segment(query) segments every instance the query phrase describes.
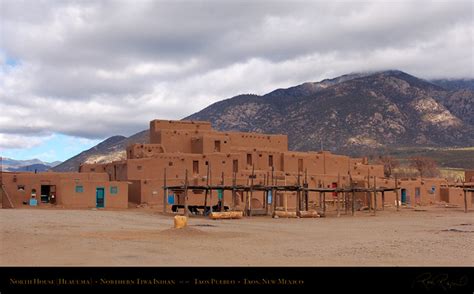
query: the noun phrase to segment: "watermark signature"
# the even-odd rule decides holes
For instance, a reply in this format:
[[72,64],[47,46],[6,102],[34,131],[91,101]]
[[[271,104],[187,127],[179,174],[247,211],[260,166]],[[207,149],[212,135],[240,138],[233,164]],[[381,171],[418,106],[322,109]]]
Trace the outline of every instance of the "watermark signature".
[[456,277],[451,277],[446,273],[434,274],[430,272],[426,272],[417,276],[413,282],[412,288],[417,288],[421,287],[427,290],[437,289],[441,289],[445,291],[448,291],[452,289],[459,288],[467,286],[469,281],[468,276],[464,275]]

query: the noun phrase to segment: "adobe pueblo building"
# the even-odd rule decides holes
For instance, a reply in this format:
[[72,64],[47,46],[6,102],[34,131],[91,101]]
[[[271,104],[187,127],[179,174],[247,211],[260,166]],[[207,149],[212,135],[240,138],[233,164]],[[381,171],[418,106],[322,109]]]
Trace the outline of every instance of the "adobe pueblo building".
[[445,179],[390,179],[384,178],[383,166],[368,164],[366,158],[353,158],[324,151],[320,152],[296,152],[288,150],[288,139],[286,135],[273,135],[257,133],[233,132],[220,132],[213,130],[209,122],[199,121],[182,121],[154,120],[150,123],[150,144],[135,144],[128,147],[126,160],[104,164],[89,164],[80,166],[80,172],[107,172],[110,181],[129,182],[129,201],[139,204],[147,204],[160,207],[165,211],[180,209],[186,207],[185,213],[206,213],[206,210],[240,210],[248,214],[269,214],[279,210],[296,212],[318,208],[325,210],[328,204],[340,210],[358,209],[362,206],[383,209],[383,203],[397,205],[408,203],[421,205],[433,203],[440,200],[440,188],[449,188]]
[[2,187],[1,192],[3,208],[17,208],[25,205],[32,206],[55,206],[71,208],[128,208],[128,184],[125,182],[109,181],[109,176],[105,173],[63,173],[45,172],[41,173],[25,172],[1,172],[0,176]]
[[[127,208],[129,203],[150,205],[166,212],[182,211],[186,214],[208,214],[211,210],[228,211],[242,211],[246,215],[268,214],[307,215],[315,211],[324,214],[327,208],[348,213],[366,207],[374,212],[389,205],[398,207],[402,205],[426,205],[441,201],[472,207],[472,186],[455,187],[443,179],[402,179],[384,178],[383,165],[368,164],[367,158],[353,158],[324,151],[318,152],[296,152],[288,150],[288,139],[286,135],[237,132],[221,132],[213,130],[209,122],[199,121],[184,121],[152,120],[149,126],[150,144],[134,144],[127,147],[125,160],[104,164],[82,164],[78,173],[1,173],[2,207],[22,207],[26,205],[57,205],[74,208]],[[473,182],[474,173],[466,172]]]

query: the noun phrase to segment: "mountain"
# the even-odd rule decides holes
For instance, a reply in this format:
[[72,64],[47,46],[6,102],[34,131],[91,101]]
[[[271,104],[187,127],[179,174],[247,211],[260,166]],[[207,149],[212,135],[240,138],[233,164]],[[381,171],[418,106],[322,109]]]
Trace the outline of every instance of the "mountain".
[[321,146],[332,151],[349,154],[359,154],[375,148],[379,149],[410,146],[474,146],[474,127],[470,121],[472,117],[459,117],[442,104],[444,102],[461,115],[466,106],[457,106],[455,102],[464,101],[465,105],[472,106],[472,91],[465,89],[463,93],[450,91],[439,86],[400,71],[393,70],[368,74],[350,75],[331,80],[325,80],[318,83],[307,83],[286,89],[279,89],[263,96],[253,95],[241,95],[215,103],[185,119],[211,121],[214,127],[220,130],[233,130],[288,134],[290,149],[297,150],[319,150]]
[[128,145],[134,143],[145,143],[149,141],[148,135],[148,131],[146,130],[129,137],[121,136],[113,136],[103,141],[97,145],[73,157],[54,167],[52,170],[58,172],[77,171],[81,163],[104,163],[124,159],[126,155],[125,150]]
[[15,172],[22,172],[26,171],[37,172],[42,172],[49,171],[51,168],[51,166],[43,164],[33,164],[31,165],[21,166],[17,168],[9,168],[8,171]]
[[44,162],[38,159],[19,160],[3,157],[0,162],[1,166],[1,170],[8,171],[33,171],[37,170],[38,172],[42,171],[46,171],[57,165],[61,163],[60,161],[50,162]]
[[[472,112],[474,108],[473,90],[469,88],[469,83],[455,82],[451,80],[430,82],[396,70],[371,73],[355,73],[316,82],[310,82],[285,89],[277,89],[263,96],[251,94],[240,95],[217,102],[184,119],[209,120],[217,130],[245,131],[288,134],[291,150],[318,150],[322,148],[343,154],[358,155],[377,150],[405,147],[441,147],[474,146],[474,116]],[[74,171],[83,162],[107,162],[112,160],[125,158],[124,150],[129,143],[148,143],[148,131],[146,130],[129,137],[115,136],[55,167],[54,171]]]
[[469,90],[474,91],[474,79],[434,79],[436,80],[431,80],[430,82],[443,88],[450,91],[467,90]]

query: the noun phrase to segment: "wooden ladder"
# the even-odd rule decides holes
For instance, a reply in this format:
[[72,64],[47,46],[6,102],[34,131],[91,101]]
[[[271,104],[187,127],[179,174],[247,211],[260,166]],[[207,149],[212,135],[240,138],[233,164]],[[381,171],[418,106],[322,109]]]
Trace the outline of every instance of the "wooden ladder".
[[[3,184],[1,185],[0,186],[0,187],[2,191],[2,197],[3,195],[2,199],[4,196],[8,200],[10,207],[7,208],[14,208],[14,206],[8,194],[5,189]],[[2,200],[2,208],[6,208],[8,207],[4,207],[3,198]]]

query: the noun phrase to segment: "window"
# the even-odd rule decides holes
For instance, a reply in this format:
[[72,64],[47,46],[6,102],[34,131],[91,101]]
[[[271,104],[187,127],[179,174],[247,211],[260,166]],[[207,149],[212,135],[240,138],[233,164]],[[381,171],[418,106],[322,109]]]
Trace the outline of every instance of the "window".
[[137,168],[137,170],[142,170],[142,166],[140,165],[138,165]]
[[75,188],[75,192],[78,193],[83,193],[83,189],[84,190],[82,185],[76,185]]
[[221,144],[220,140],[215,140],[214,143],[214,152],[220,152],[221,150]]
[[173,166],[173,162],[171,160],[168,164],[169,166]]
[[90,172],[91,170],[91,172],[95,172],[95,168],[91,168]]
[[193,161],[193,174],[199,174],[199,161]]
[[25,190],[25,186],[23,185],[18,185],[17,187],[18,191],[24,191]]
[[268,159],[268,163],[269,167],[273,167],[273,155],[269,155]]
[[110,189],[110,194],[118,194],[118,187],[116,186],[111,186]]
[[298,159],[298,171],[301,172],[303,171],[303,159]]
[[252,154],[247,154],[247,165],[252,165]]

